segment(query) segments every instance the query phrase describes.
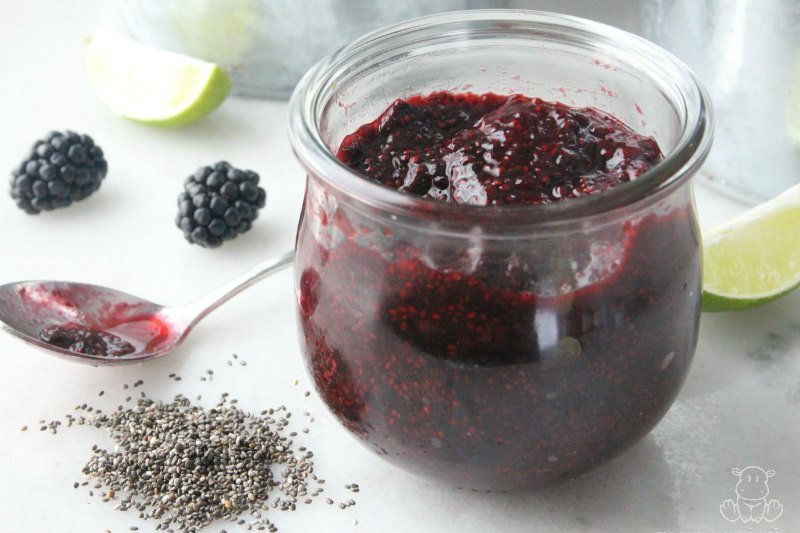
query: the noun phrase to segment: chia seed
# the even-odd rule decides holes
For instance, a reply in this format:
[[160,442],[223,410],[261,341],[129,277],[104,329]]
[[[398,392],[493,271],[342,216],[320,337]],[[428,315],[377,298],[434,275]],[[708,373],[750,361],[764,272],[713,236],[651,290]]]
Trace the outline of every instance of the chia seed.
[[[180,393],[170,402],[154,401],[141,392],[141,397],[107,414],[86,404],[77,405],[74,410],[94,413],[86,418],[65,414],[68,427],[73,423],[105,429],[114,444],[112,450],[93,445],[91,456],[82,471],[89,481],[72,484],[75,489],[91,484],[88,495],[111,503],[119,511],[135,510],[140,520],[157,522],[149,528],[158,531],[178,531],[197,532],[215,520],[225,520],[253,530],[276,532],[278,527],[260,514],[271,507],[283,511],[294,511],[299,503],[310,504],[323,490],[324,479],[319,479],[314,472],[313,454],[304,445],[295,449],[293,439],[297,432],[285,433],[291,414],[284,405],[263,410],[260,416],[241,410],[227,392],[222,394],[219,402],[210,410],[194,404]],[[62,422],[56,420],[46,423],[43,418],[41,430],[51,429],[54,434]],[[245,525],[244,513],[257,517]],[[356,503],[351,500],[340,504],[346,508]],[[138,380],[132,385],[137,388],[145,382]],[[179,382],[180,377],[172,373],[171,378]],[[332,506],[335,502],[328,497],[325,501]],[[129,531],[137,531],[139,526],[131,526]],[[284,415],[272,417],[276,412]]]

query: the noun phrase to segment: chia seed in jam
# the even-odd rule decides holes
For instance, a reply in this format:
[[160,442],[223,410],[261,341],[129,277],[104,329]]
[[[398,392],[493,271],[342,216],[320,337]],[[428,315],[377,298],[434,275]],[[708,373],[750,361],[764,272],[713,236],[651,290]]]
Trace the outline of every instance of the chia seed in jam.
[[694,352],[699,314],[700,252],[688,187],[669,208],[626,212],[617,222],[546,239],[535,231],[514,241],[489,238],[494,228],[475,213],[507,204],[545,204],[600,193],[637,178],[663,158],[657,144],[601,110],[571,107],[524,96],[441,92],[396,101],[378,118],[345,137],[336,156],[367,180],[433,201],[478,205],[483,209],[464,208],[464,235],[452,235],[421,223],[414,228],[374,209],[352,207],[355,203],[310,177],[298,236],[296,260],[298,311],[306,359],[320,394],[342,423],[376,452],[416,473],[464,487],[498,489],[536,487],[600,464],[648,433],[667,411],[683,383]]

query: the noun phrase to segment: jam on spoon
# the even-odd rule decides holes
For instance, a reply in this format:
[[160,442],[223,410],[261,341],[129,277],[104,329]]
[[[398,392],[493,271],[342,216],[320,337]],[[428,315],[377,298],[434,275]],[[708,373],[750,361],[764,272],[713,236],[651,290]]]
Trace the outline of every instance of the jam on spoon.
[[38,338],[44,342],[77,353],[92,355],[115,357],[125,356],[134,352],[135,348],[132,344],[109,332],[93,329],[78,325],[69,324],[65,325],[50,325],[43,328],[39,333]]

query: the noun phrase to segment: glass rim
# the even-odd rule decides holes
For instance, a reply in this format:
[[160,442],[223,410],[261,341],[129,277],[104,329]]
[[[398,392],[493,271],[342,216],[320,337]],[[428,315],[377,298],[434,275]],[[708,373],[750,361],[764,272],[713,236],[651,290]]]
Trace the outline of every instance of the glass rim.
[[[615,27],[578,17],[541,11],[508,9],[487,9],[448,12],[409,20],[368,33],[322,59],[306,73],[296,87],[289,102],[289,139],[296,157],[309,174],[322,180],[345,195],[371,207],[401,215],[419,216],[423,213],[441,220],[463,220],[473,215],[487,222],[496,220],[508,224],[547,226],[595,217],[663,195],[688,179],[699,169],[710,150],[713,136],[713,114],[709,95],[690,68],[667,51],[643,38]],[[387,51],[401,43],[421,44],[432,36],[455,38],[469,36],[469,31],[461,26],[465,23],[488,23],[499,33],[521,25],[536,35],[569,34],[591,38],[608,50],[615,50],[624,55],[635,55],[660,72],[662,79],[670,80],[681,98],[676,104],[684,109],[685,117],[678,141],[660,163],[637,178],[599,194],[539,205],[479,206],[436,201],[401,192],[366,179],[340,161],[324,141],[319,126],[328,93],[336,84],[336,77],[351,63],[364,55]]]

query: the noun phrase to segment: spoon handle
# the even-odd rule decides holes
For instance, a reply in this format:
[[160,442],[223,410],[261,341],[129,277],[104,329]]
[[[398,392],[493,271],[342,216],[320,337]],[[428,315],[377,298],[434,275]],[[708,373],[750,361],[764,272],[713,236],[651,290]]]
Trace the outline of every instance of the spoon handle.
[[191,320],[188,326],[190,329],[210,313],[235,296],[267,277],[286,268],[291,265],[294,257],[294,251],[292,250],[261,263],[205,296],[181,309]]

